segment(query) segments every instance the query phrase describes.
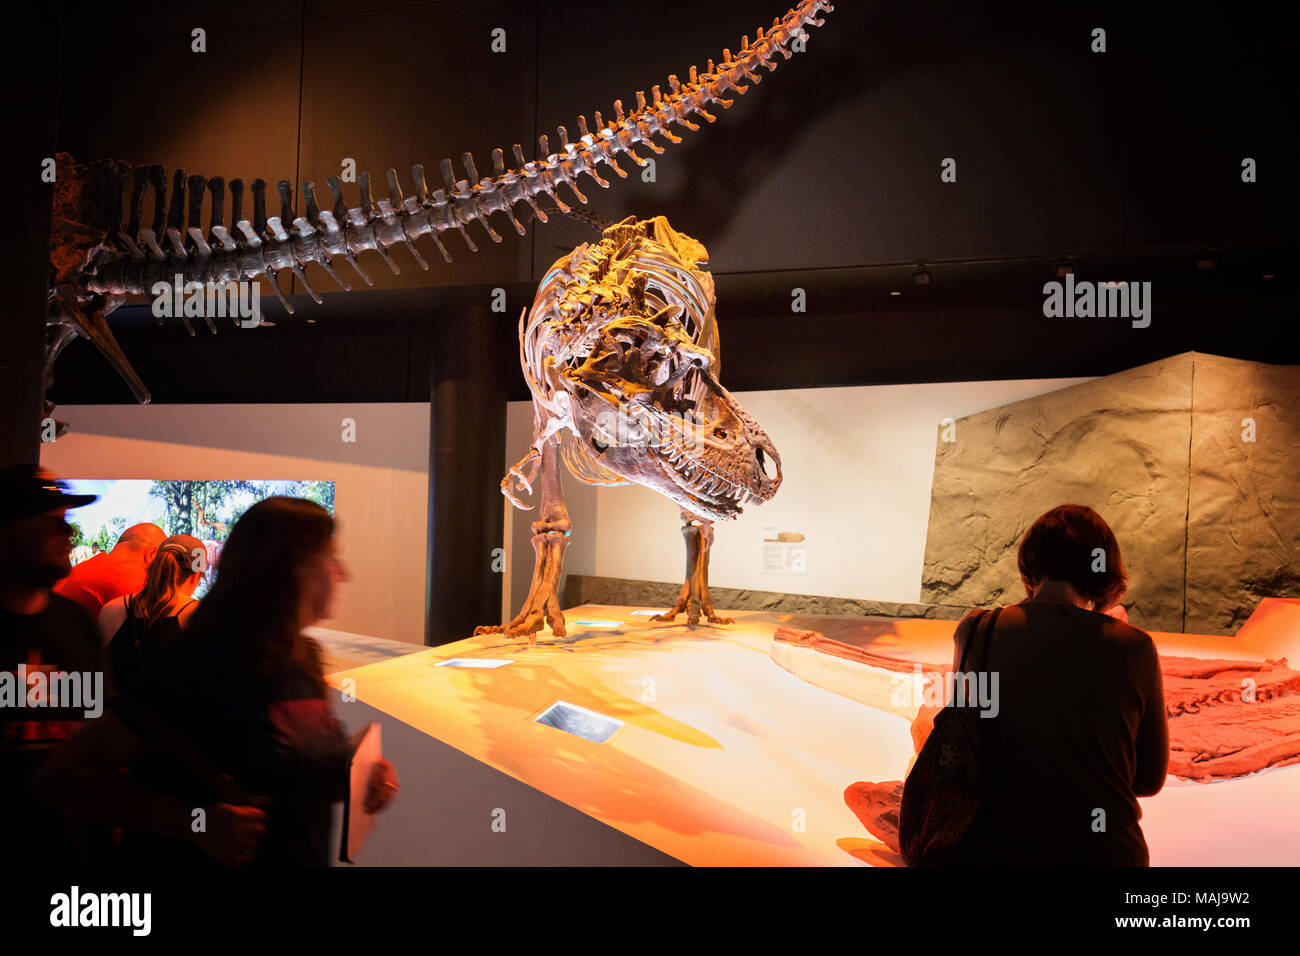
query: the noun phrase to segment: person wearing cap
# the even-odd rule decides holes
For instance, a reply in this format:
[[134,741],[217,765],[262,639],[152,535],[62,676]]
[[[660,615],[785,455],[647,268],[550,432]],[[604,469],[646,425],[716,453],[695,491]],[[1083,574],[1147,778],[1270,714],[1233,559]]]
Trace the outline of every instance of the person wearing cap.
[[145,587],[147,571],[166,535],[163,529],[152,523],[141,523],[126,528],[111,551],[99,554],[72,567],[71,572],[55,586],[55,592],[80,602],[96,619],[106,604],[124,595],[137,593]]
[[[70,495],[60,481],[32,466],[0,468],[0,814],[5,830],[6,858],[37,862],[52,857],[64,861],[88,860],[92,842],[104,840],[105,833],[73,832],[56,810],[32,797],[30,784],[37,771],[58,747],[104,705],[103,654],[95,622],[81,605],[52,591],[53,586],[70,572],[71,531],[64,512],[97,500],[95,495]],[[52,676],[60,672],[81,677],[80,686],[90,692],[74,706],[52,706],[72,702],[54,699]]]

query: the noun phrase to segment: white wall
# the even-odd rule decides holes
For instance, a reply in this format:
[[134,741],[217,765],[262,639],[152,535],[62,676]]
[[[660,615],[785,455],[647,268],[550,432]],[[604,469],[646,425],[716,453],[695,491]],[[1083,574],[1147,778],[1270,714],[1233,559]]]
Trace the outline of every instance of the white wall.
[[[61,406],[57,414],[73,426],[68,436],[43,446],[42,464],[60,477],[92,479],[313,479],[334,481],[338,544],[353,579],[342,586],[335,604],[335,616],[324,624],[340,630],[421,644],[424,638],[428,482],[429,406],[423,403],[402,404],[268,405]],[[343,442],[341,422],[345,417],[355,420],[356,443]]]
[[[783,484],[774,499],[760,507],[749,506],[735,522],[718,524],[710,565],[710,583],[714,586],[902,602],[918,602],[929,517],[931,485],[939,422],[1059,389],[1088,379],[1062,379],[736,392],[741,403],[766,430],[782,456]],[[583,486],[565,474],[565,488],[574,529],[564,565],[568,573],[680,583],[685,563],[678,508],[668,499],[641,487],[599,488]],[[807,571],[803,574],[765,573],[761,561],[763,531],[767,526],[807,535]],[[532,515],[507,508],[507,540],[512,546],[509,587],[513,614],[526,596],[533,563],[527,527]],[[514,463],[527,448],[532,422],[530,402],[511,403],[507,435],[507,459]]]

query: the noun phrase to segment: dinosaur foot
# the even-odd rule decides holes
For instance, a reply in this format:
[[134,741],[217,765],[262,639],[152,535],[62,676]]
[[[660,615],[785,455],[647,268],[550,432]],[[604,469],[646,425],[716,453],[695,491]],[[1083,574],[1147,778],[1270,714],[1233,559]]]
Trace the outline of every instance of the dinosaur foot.
[[532,540],[536,558],[532,582],[529,593],[520,612],[505,625],[487,625],[476,628],[474,635],[502,633],[509,639],[528,638],[530,644],[535,643],[537,633],[548,624],[554,637],[566,637],[565,621],[558,595],[558,588],[562,566],[563,553],[568,543],[567,514],[561,514],[562,520],[535,522],[532,526],[534,532]]
[[[719,616],[715,614],[706,614],[705,618],[710,624],[721,625],[734,624],[734,618]],[[649,619],[657,622],[674,622],[676,617],[681,611],[670,611],[653,616]],[[698,611],[688,612],[686,625],[687,629],[693,629],[698,625],[700,617]]]
[[680,613],[685,612],[687,616],[686,625],[688,629],[693,629],[697,626],[702,614],[709,624],[722,625],[734,623],[734,619],[717,615],[707,586],[689,580],[684,583],[674,606],[666,612],[651,617],[651,621],[672,623]]
[[553,636],[558,637],[566,637],[565,619],[556,602],[548,601],[533,609],[527,603],[523,610],[506,625],[485,625],[477,627],[474,632],[474,636],[501,633],[508,639],[514,640],[526,637],[531,645],[535,643],[537,634],[546,625],[550,626]]

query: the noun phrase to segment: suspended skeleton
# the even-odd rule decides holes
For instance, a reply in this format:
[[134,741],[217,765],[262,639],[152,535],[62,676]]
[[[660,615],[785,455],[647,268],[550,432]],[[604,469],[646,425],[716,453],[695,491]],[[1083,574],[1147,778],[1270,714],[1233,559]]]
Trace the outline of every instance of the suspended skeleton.
[[687,553],[686,578],[673,608],[652,620],[670,621],[684,611],[692,629],[702,614],[713,624],[732,623],[716,614],[708,589],[708,551],[713,539],[713,522],[737,517],[747,503],[762,504],[774,495],[781,482],[779,453],[766,434],[719,382],[720,362],[713,279],[706,269],[709,253],[701,243],[673,229],[663,216],[638,223],[634,216],[605,229],[599,244],[584,244],[556,262],[543,279],[531,310],[520,319],[521,366],[530,388],[534,409],[534,440],[528,451],[502,481],[502,493],[519,508],[526,508],[516,492],[530,492],[540,473],[540,515],[531,527],[536,560],[530,593],[521,612],[505,626],[481,626],[475,633],[505,632],[508,636],[534,636],[546,622],[557,637],[566,634],[557,589],[571,525],[557,467],[561,459],[574,477],[587,484],[613,486],[637,483],[663,494],[680,505]]
[[[506,170],[501,149],[493,150],[493,177],[480,179],[471,154],[462,154],[467,179],[456,179],[450,159],[440,163],[445,188],[428,193],[422,165],[413,166],[414,196],[404,196],[394,169],[387,170],[388,199],[372,200],[369,174],[359,173],[360,206],[348,208],[337,176],[327,180],[333,199],[332,210],[318,207],[313,182],[302,182],[304,210],[294,210],[291,182],[277,182],[281,214],[267,217],[264,180],[251,182],[253,216],[244,219],[244,181],[230,180],[231,230],[225,226],[226,180],[175,172],[169,205],[164,167],[100,161],[78,166],[66,152],[56,156],[49,304],[45,349],[45,387],[52,385],[54,360],[76,334],[89,338],[119,371],[141,404],[151,397],[109,330],[105,317],[132,295],[148,295],[157,282],[222,283],[265,277],[289,314],[295,311],[280,289],[276,274],[287,268],[318,304],[321,298],[306,281],[305,265],[316,263],[345,291],[351,287],[332,267],[340,256],[368,284],[373,284],[355,257],[374,250],[395,274],[400,270],[386,250],[402,242],[423,270],[429,268],[414,242],[428,234],[446,262],[452,261],[440,235],[454,228],[472,252],[478,249],[465,228],[476,220],[494,243],[503,240],[489,222],[492,213],[504,214],[518,234],[526,234],[514,211],[517,202],[527,203],[541,222],[548,218],[535,199],[546,193],[563,212],[570,209],[555,193],[563,182],[583,204],[587,202],[576,181],[584,172],[603,188],[610,185],[595,169],[602,161],[622,179],[628,175],[616,162],[620,152],[642,167],[648,162],[633,150],[638,145],[663,154],[654,136],[681,143],[670,127],[700,128],[688,118],[695,112],[711,123],[717,119],[705,109],[712,102],[730,108],[727,91],[747,92],[743,80],[759,83],[758,67],[776,70],[775,56],[788,59],[807,42],[806,24],[821,25],[817,12],[834,9],[827,0],[803,0],[750,45],[746,36],[736,57],[724,48],[722,61],[699,74],[692,65],[686,84],[670,74],[668,96],[653,86],[651,104],[637,91],[637,110],[625,115],[621,101],[614,101],[616,117],[607,124],[597,110],[595,133],[589,131],[585,116],[578,116],[579,141],[570,143],[564,127],[558,127],[561,151],[551,152],[546,135],[539,136],[539,159],[526,163],[520,145],[513,146],[515,166]],[[152,227],[141,227],[145,190],[154,195]],[[205,192],[210,195],[209,228],[205,234],[201,224]],[[130,184],[128,224],[121,226],[123,202]],[[210,331],[216,332],[210,316],[204,316]]]

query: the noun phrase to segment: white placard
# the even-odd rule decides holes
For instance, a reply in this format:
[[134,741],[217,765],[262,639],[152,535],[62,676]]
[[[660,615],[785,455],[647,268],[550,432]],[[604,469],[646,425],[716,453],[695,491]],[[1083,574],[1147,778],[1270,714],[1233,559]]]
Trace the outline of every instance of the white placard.
[[781,574],[807,574],[807,536],[801,531],[773,527],[763,528],[762,555],[762,569],[764,573]]

